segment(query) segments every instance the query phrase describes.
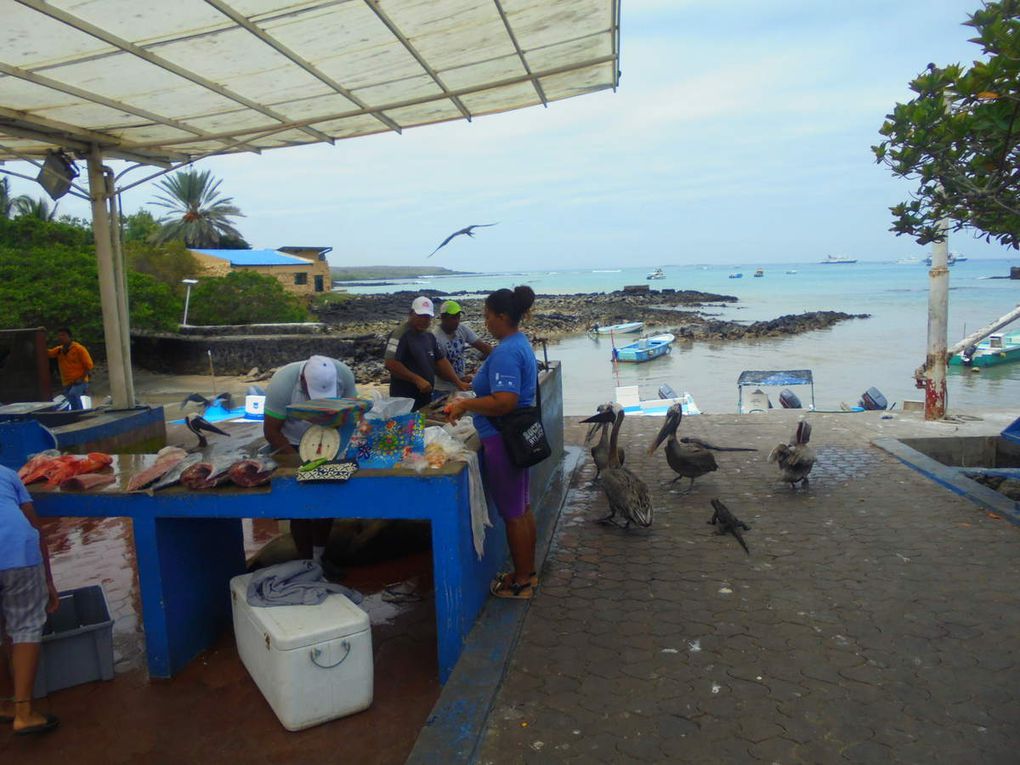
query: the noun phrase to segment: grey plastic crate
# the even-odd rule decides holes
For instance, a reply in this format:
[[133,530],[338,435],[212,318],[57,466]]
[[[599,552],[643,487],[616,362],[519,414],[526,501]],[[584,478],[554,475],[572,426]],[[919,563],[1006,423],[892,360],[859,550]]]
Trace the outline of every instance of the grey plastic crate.
[[43,635],[41,656],[34,689],[34,696],[38,698],[58,690],[97,680],[110,680],[114,677],[112,632],[113,622],[101,584],[60,592],[60,605],[57,611],[49,616]]

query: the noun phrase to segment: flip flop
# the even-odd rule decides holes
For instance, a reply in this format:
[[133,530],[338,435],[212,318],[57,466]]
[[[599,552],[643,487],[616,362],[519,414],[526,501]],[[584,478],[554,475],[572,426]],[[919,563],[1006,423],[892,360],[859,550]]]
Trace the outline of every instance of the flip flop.
[[56,716],[49,714],[44,714],[45,721],[37,725],[30,726],[14,731],[14,735],[20,736],[42,734],[53,730],[59,726],[60,720]]
[[522,584],[518,584],[509,579],[494,581],[490,584],[490,592],[494,597],[509,599],[532,599],[534,592],[534,588],[530,582]]
[[[495,583],[512,580],[513,572],[500,572],[496,574],[493,581]],[[530,583],[533,588],[537,587],[539,583],[537,572],[532,571],[530,575]]]
[[14,722],[14,717],[10,715],[0,715],[0,724],[8,724]]

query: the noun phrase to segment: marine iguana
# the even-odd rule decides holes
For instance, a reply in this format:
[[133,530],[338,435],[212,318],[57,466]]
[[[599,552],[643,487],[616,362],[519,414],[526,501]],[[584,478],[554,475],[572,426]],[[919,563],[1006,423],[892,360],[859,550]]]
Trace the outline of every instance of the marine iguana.
[[722,535],[729,533],[733,535],[749,556],[749,549],[741,533],[741,529],[750,531],[750,527],[745,523],[736,518],[719,499],[715,498],[711,500],[714,511],[711,520],[707,523],[710,525],[716,525],[718,527],[717,534]]

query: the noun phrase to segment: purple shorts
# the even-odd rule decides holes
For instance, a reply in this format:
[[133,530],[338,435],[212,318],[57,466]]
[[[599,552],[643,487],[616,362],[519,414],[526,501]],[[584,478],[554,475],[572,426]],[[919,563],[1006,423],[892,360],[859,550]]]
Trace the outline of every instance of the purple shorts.
[[481,464],[485,485],[492,497],[502,518],[506,521],[521,517],[525,512],[529,503],[529,470],[513,466],[500,434],[481,439],[483,448]]

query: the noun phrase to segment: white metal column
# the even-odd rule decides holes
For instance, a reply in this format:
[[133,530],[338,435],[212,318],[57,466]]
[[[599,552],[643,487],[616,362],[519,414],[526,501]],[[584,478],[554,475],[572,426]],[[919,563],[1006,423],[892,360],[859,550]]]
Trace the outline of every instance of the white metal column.
[[98,273],[109,379],[114,408],[128,408],[134,405],[133,382],[130,357],[128,316],[122,316],[121,305],[126,306],[126,299],[122,300],[123,282],[118,279],[118,270],[115,266],[108,201],[114,190],[107,187],[100,149],[93,144],[87,160]]
[[941,225],[943,236],[942,241],[934,243],[932,249],[932,262],[929,274],[929,294],[926,372],[924,380],[925,388],[925,420],[939,420],[945,416],[947,401],[946,371],[947,367],[949,272],[948,263],[948,223],[944,221]]

